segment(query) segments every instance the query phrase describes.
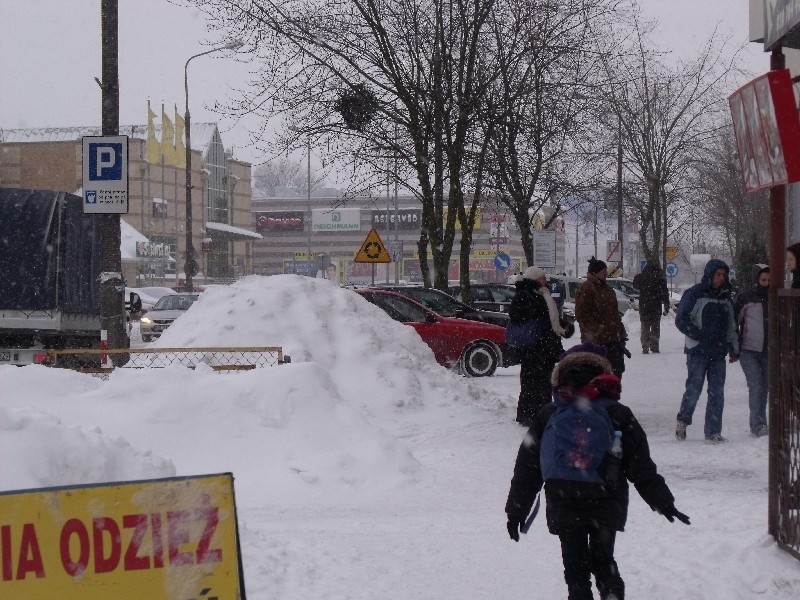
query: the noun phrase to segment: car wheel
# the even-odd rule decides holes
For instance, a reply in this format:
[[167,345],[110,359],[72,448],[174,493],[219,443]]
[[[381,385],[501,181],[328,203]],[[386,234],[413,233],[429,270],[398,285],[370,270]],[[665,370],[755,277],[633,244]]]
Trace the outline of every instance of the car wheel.
[[485,342],[475,342],[466,348],[463,353],[461,361],[464,372],[471,377],[483,377],[493,375],[497,368],[499,360],[495,349],[489,344]]
[[142,341],[146,343],[149,343],[152,339],[152,337],[148,335],[142,335]]

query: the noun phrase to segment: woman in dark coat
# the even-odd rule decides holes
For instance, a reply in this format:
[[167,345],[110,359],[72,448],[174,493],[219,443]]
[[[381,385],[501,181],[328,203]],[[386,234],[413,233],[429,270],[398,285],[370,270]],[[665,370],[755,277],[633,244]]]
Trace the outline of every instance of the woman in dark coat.
[[791,289],[800,289],[800,242],[787,247],[787,265],[792,275]]
[[[506,505],[507,527],[511,539],[518,542],[520,528],[530,512],[535,498],[543,485],[545,489],[547,525],[550,532],[560,538],[565,579],[570,600],[592,600],[591,573],[594,577],[602,599],[614,598],[624,600],[624,584],[614,559],[615,533],[624,530],[627,517],[630,481],[647,504],[672,522],[676,518],[689,525],[689,518],[675,508],[673,495],[651,459],[646,434],[628,407],[617,402],[607,404],[607,412],[614,428],[622,432],[622,448],[621,469],[624,474],[612,489],[604,484],[553,479],[544,484],[540,463],[540,446],[545,426],[556,409],[556,404],[552,403],[538,413],[519,449]],[[620,399],[621,384],[604,355],[605,348],[592,344],[581,344],[566,351],[552,372],[552,383],[559,398],[567,402],[579,399],[590,402]]]
[[548,290],[546,275],[542,269],[530,266],[516,283],[516,293],[509,307],[510,322],[526,322],[536,320],[540,321],[542,334],[532,347],[518,349],[521,364],[520,379],[520,391],[516,421],[527,427],[531,424],[537,412],[551,401],[550,374],[564,348],[560,338],[571,336],[574,331],[574,326],[560,320],[557,307]]

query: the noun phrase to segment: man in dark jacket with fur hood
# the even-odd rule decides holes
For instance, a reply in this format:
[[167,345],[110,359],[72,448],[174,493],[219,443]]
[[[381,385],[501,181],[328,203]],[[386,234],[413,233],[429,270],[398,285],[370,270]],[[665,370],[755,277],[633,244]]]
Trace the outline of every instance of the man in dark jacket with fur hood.
[[509,535],[515,541],[519,541],[519,532],[543,484],[545,489],[547,526],[551,534],[559,535],[569,600],[592,600],[591,573],[603,600],[624,600],[624,584],[614,559],[615,533],[624,530],[627,517],[630,481],[647,504],[672,522],[676,518],[689,525],[689,518],[675,508],[673,496],[650,457],[646,434],[628,407],[618,402],[621,390],[620,380],[612,373],[611,365],[605,357],[605,348],[591,344],[581,344],[565,352],[553,371],[551,382],[555,389],[553,395],[567,402],[607,402],[607,412],[614,428],[622,433],[621,476],[614,487],[598,483],[552,479],[544,483],[540,461],[540,447],[545,427],[556,409],[556,403],[551,403],[538,413],[519,450],[505,510]]

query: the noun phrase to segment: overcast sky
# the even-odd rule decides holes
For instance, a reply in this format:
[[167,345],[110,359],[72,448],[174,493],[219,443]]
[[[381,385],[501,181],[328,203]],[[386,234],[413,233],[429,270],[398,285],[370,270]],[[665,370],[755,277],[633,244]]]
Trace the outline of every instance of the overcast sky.
[[[93,77],[101,77],[100,46],[100,0],[0,0],[0,127],[6,129],[36,127],[99,125],[101,117],[101,93]],[[184,109],[183,71],[185,62],[190,56],[208,49],[207,42],[216,38],[207,32],[203,14],[192,8],[174,5],[167,0],[119,0],[120,125],[145,124],[147,99],[159,116],[162,100],[170,117],[176,104],[181,115]],[[747,41],[748,0],[641,0],[645,16],[660,19],[659,41],[681,53],[697,48],[718,25],[736,41],[730,48]],[[264,160],[249,144],[248,127],[255,129],[256,123],[237,123],[229,119],[221,119],[206,107],[220,102],[247,79],[247,66],[232,59],[228,51],[192,60],[189,69],[189,101],[193,121],[218,121],[225,146],[234,146],[237,158],[257,163]],[[742,55],[742,63],[753,72],[768,69],[768,58],[757,44],[749,44]]]

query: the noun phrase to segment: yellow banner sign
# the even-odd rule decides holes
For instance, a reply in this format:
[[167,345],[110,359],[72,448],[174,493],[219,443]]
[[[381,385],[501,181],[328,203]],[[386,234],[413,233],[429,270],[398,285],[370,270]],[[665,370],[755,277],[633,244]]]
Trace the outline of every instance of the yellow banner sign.
[[150,600],[168,600],[215,597],[221,600],[236,600],[240,593],[239,564],[232,474],[214,475],[0,493],[0,596],[5,600],[28,600],[34,598],[68,600],[106,600],[110,598],[146,598]]

